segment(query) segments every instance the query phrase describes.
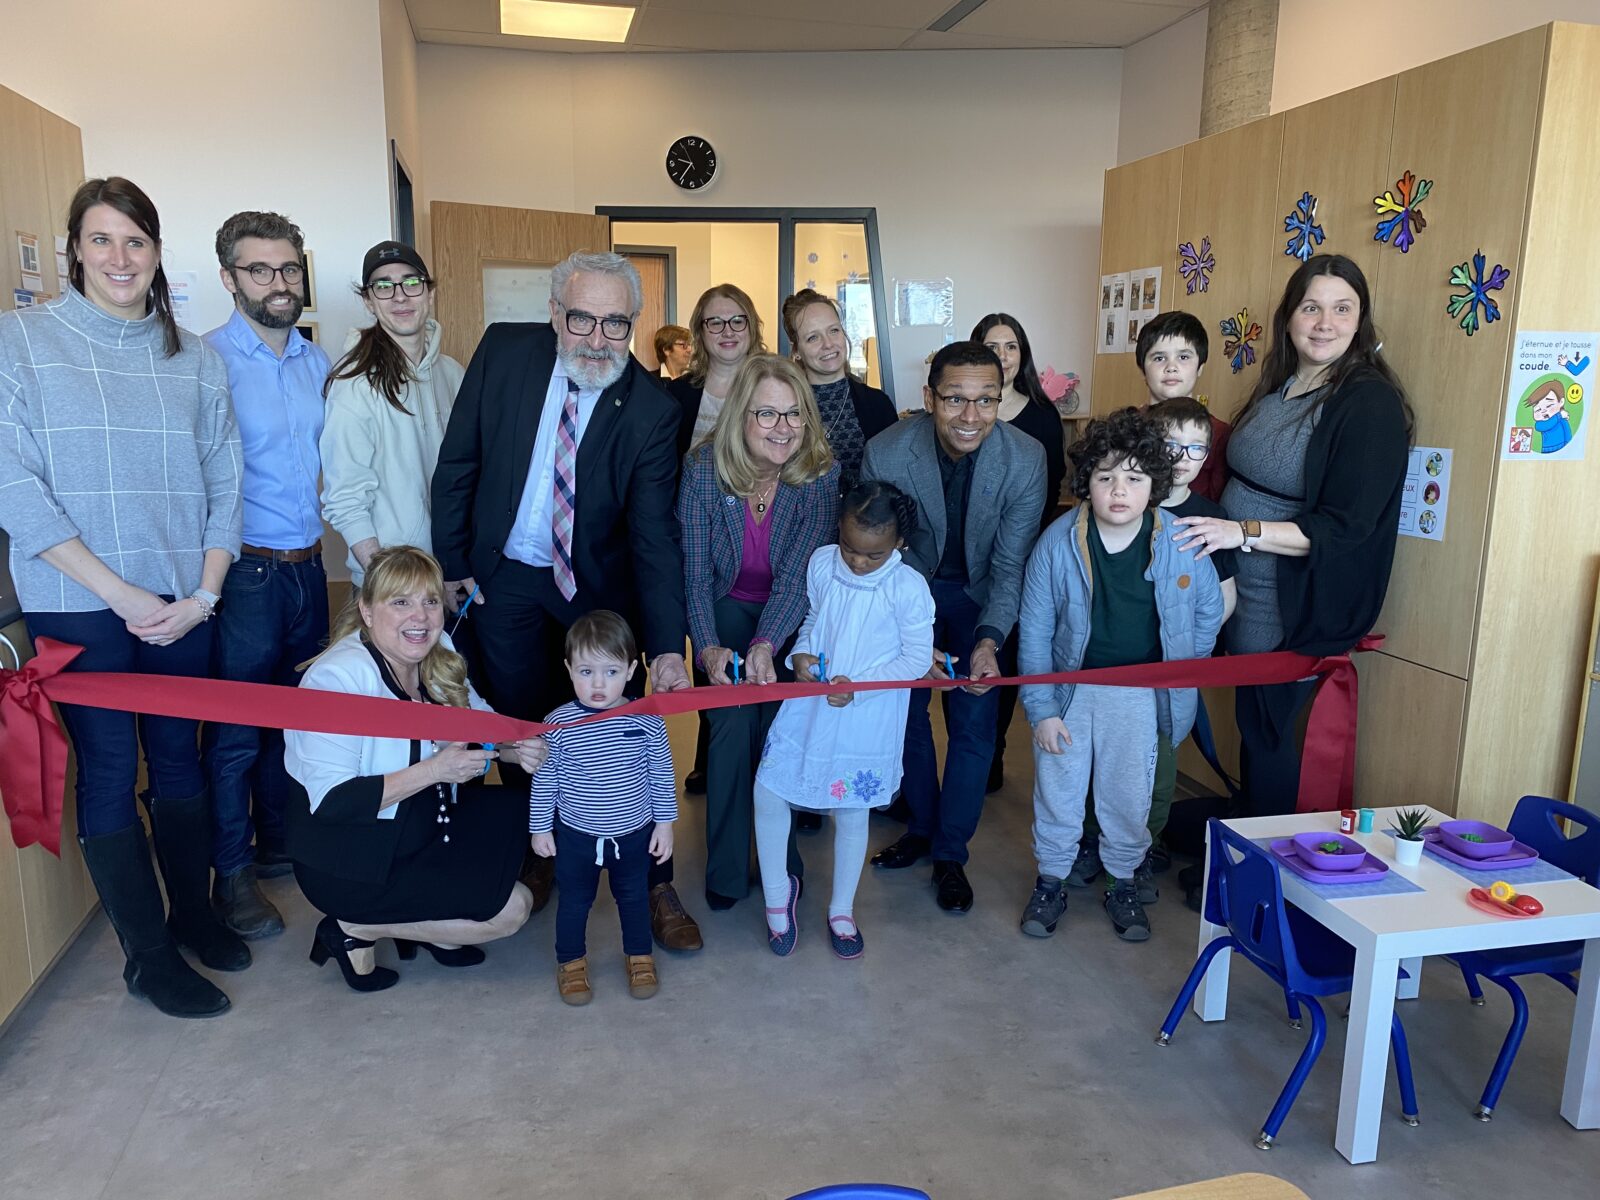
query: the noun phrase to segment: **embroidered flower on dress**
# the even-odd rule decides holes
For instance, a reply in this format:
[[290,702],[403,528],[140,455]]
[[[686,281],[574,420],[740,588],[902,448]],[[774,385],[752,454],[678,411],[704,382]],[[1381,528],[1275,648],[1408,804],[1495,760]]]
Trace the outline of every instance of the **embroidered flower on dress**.
[[883,784],[878,772],[862,770],[856,773],[853,783],[853,790],[859,800],[870,803],[874,797],[882,791]]
[[829,790],[830,795],[836,800],[842,800],[849,790],[849,786],[842,778],[830,785]]

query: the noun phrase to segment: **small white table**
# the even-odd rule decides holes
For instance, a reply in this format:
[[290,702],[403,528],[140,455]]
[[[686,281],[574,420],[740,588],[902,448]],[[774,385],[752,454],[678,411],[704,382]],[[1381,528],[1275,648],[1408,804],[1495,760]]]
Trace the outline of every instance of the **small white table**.
[[[1401,986],[1400,999],[1415,998],[1423,956],[1579,939],[1585,943],[1560,1112],[1575,1129],[1600,1128],[1600,891],[1576,879],[1527,885],[1545,907],[1544,915],[1528,920],[1499,919],[1466,903],[1470,882],[1427,854],[1415,868],[1396,864],[1392,837],[1385,833],[1396,808],[1377,809],[1374,833],[1350,835],[1423,891],[1401,895],[1331,899],[1285,868],[1279,871],[1285,898],[1353,946],[1356,953],[1335,1145],[1351,1164],[1376,1160],[1389,1054],[1389,1033],[1401,965],[1412,977]],[[1230,820],[1226,825],[1252,840],[1289,837],[1298,832],[1339,829],[1337,812]],[[1194,998],[1193,1010],[1205,1022],[1225,1019],[1231,951],[1218,953]],[[1201,919],[1198,944],[1201,949],[1227,930]],[[1434,824],[1451,818],[1429,809]],[[1208,841],[1207,888],[1211,868]],[[1485,1078],[1492,1062],[1484,1058]]]

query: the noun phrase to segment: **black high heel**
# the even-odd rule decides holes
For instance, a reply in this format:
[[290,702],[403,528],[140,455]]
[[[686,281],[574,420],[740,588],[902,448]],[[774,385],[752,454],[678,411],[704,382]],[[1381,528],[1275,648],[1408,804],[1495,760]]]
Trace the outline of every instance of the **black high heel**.
[[394,943],[399,956],[402,960],[409,961],[415,959],[419,947],[426,949],[439,965],[447,967],[464,967],[482,964],[486,956],[483,950],[475,946],[464,946],[453,948],[443,948],[430,943],[395,938]]
[[320,967],[332,956],[338,963],[346,983],[353,991],[372,992],[384,990],[398,982],[398,972],[376,965],[370,973],[363,975],[355,972],[348,951],[370,947],[373,943],[346,935],[333,917],[324,917],[318,924],[309,957],[312,963]]

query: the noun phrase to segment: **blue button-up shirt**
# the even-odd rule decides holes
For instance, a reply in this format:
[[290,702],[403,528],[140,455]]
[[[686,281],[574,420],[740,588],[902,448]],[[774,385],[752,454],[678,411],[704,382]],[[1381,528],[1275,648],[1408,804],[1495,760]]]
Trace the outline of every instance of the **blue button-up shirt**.
[[204,340],[224,360],[243,455],[243,542],[263,548],[289,550],[310,547],[323,533],[318,492],[320,469],[319,440],[326,414],[322,388],[331,367],[327,354],[292,329],[282,358],[269,348],[237,309],[226,324],[206,334]]

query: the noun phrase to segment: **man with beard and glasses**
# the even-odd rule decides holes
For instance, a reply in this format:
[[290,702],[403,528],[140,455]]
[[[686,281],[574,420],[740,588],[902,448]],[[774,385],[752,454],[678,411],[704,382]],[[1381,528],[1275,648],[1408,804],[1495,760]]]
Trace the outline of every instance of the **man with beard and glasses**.
[[[294,685],[296,665],[320,653],[329,628],[327,585],[321,558],[318,443],[324,422],[323,385],[331,367],[327,355],[295,329],[305,304],[304,240],[298,227],[280,214],[248,211],[230,216],[215,235],[221,280],[236,302],[233,316],[203,339],[225,362],[243,457],[244,524],[242,554],[229,568],[220,596],[216,671],[224,679]],[[206,725],[202,744],[214,805],[212,902],[220,919],[239,936],[253,940],[283,931],[282,917],[257,886],[257,875],[279,875],[291,869],[283,850],[283,807],[288,787],[281,732],[212,722]]]
[[[655,692],[687,688],[684,577],[675,504],[679,467],[677,436],[682,410],[627,351],[633,325],[643,305],[637,269],[617,254],[577,252],[555,267],[551,274],[550,323],[495,323],[488,328],[473,355],[450,417],[432,482],[432,546],[444,572],[451,607],[469,603],[476,636],[480,685],[497,712],[538,720],[571,697],[563,650],[567,630],[580,615],[599,609],[617,610],[627,618],[648,658],[649,680]],[[652,932],[667,949],[699,949],[702,938],[672,887],[672,859],[650,867]],[[538,899],[548,895],[548,859],[539,859],[541,876],[527,881]],[[519,773],[502,761],[501,773],[517,783]]]

